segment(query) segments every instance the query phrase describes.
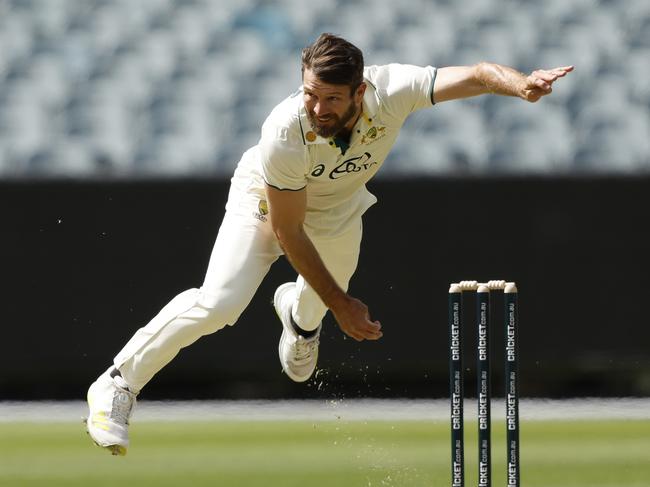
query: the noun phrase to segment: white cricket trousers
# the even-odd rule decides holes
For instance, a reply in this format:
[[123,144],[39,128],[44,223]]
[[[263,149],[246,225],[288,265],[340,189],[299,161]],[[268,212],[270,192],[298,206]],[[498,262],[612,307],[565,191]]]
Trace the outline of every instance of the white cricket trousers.
[[[200,289],[188,289],[174,298],[144,327],[140,328],[114,359],[114,365],[134,392],[138,392],[150,381],[152,377],[175,357],[181,349],[193,343],[202,336],[213,333],[229,325],[233,325],[250,302],[269,268],[283,253],[271,227],[270,221],[251,212],[243,211],[227,211],[219,231],[211,256],[204,282]],[[311,238],[325,265],[339,285],[345,290],[357,266],[362,232],[361,216],[350,222],[339,236],[331,238]],[[296,283],[297,295],[293,310],[293,316],[299,326],[307,331],[318,327],[327,309],[316,293],[302,277],[298,276]],[[264,326],[276,326],[275,322]]]

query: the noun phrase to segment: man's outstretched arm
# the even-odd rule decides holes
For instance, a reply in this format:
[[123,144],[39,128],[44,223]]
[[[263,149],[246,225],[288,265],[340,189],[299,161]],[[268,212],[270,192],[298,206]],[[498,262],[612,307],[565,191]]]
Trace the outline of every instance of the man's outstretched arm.
[[485,94],[494,94],[518,97],[530,102],[535,102],[542,97],[552,92],[552,86],[555,81],[573,70],[573,66],[560,67],[547,70],[540,69],[534,71],[529,75],[523,74],[510,67],[483,62],[472,66],[456,66],[439,68],[435,79],[433,98],[436,103],[455,99],[464,98]]
[[292,191],[283,191],[267,185],[266,190],[273,230],[283,249],[287,258],[294,268],[310,285],[316,292],[324,303],[332,312],[343,332],[359,341],[364,339],[376,340],[382,337],[380,322],[370,320],[367,306],[359,300],[350,296],[341,289],[327,269],[316,249],[304,230],[303,225],[306,209],[306,190]]

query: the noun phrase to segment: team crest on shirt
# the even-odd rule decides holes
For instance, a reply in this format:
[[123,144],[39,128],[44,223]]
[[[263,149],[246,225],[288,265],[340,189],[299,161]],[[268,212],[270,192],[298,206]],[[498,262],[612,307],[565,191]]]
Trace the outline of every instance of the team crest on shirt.
[[253,214],[254,217],[263,222],[267,222],[267,218],[266,216],[268,213],[268,205],[266,200],[260,200],[258,203],[258,211],[254,211]]
[[375,141],[380,139],[386,135],[385,131],[386,127],[385,126],[381,127],[373,126],[362,136],[361,143],[365,145],[369,144]]

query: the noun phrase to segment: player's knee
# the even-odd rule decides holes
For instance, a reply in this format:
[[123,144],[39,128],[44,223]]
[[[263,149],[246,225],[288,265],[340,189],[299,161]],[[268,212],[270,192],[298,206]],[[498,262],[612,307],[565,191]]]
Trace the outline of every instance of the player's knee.
[[197,305],[201,307],[205,314],[205,318],[203,321],[204,332],[207,334],[216,332],[226,326],[232,325],[236,322],[243,311],[244,305],[234,296],[215,297],[210,295],[202,294],[199,299]]

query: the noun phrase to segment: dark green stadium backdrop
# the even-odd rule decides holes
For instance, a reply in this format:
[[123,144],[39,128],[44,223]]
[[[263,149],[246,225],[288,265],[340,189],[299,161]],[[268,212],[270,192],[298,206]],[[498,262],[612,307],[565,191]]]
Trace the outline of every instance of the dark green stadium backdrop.
[[[284,258],[275,265],[237,325],[200,340],[182,353],[148,385],[143,398],[398,397],[442,397],[447,395],[447,291],[449,282],[461,279],[507,279],[517,281],[520,293],[520,348],[522,396],[650,395],[650,329],[647,312],[650,235],[650,178],[597,178],[430,179],[375,181],[370,187],[380,200],[366,215],[360,264],[350,290],[369,305],[373,317],[382,321],[385,337],[376,343],[359,343],[343,337],[329,314],[325,319],[319,373],[308,385],[296,385],[282,375],[276,345],[281,331],[270,303],[274,288],[294,275]],[[82,398],[91,380],[102,371],[129,337],[179,291],[200,285],[223,212],[228,186],[227,180],[139,182],[4,182],[0,184],[2,336],[0,399]],[[503,395],[502,330],[495,325],[492,337],[494,393]],[[473,346],[473,327],[467,326],[466,346]]]

